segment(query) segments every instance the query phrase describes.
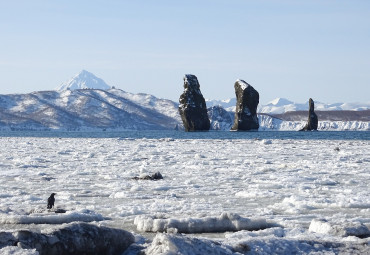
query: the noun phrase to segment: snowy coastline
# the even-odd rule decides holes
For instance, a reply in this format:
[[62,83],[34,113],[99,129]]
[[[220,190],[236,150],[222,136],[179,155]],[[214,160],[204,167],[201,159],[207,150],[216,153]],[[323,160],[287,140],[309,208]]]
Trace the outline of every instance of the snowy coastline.
[[[260,128],[258,129],[261,131],[297,131],[304,127],[307,121],[285,121],[265,115],[259,115]],[[318,126],[318,131],[370,131],[370,122],[366,121],[319,121]]]
[[[259,131],[299,131],[306,123],[306,121],[285,121],[265,115],[259,115],[259,125],[260,123]],[[366,121],[319,121],[318,128],[319,131],[370,131],[370,122]],[[68,129],[61,128],[53,129],[42,129],[34,128],[14,129],[8,126],[0,127],[0,132],[27,132],[31,131],[41,132],[45,131],[66,132],[90,132],[113,131],[119,132],[120,131],[145,131],[143,130],[126,129],[110,127],[112,128],[104,128],[80,127],[77,129],[72,131]],[[232,120],[227,121],[221,120],[211,121],[211,130],[216,131],[230,131],[232,124]]]

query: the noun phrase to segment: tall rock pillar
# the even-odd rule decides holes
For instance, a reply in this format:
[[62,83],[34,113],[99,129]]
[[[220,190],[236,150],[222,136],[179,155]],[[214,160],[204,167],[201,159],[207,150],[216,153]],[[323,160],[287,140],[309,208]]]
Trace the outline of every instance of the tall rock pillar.
[[299,131],[308,131],[317,130],[318,126],[318,118],[315,112],[314,111],[314,102],[311,97],[309,100],[309,108],[308,121],[305,127]]
[[196,76],[187,73],[184,77],[184,91],[181,95],[179,101],[179,112],[182,119],[185,131],[208,131],[210,128],[210,121],[208,117],[206,104],[203,96],[200,90],[200,86]]
[[234,85],[237,103],[236,101],[236,109],[235,114],[234,123],[231,130],[235,131],[239,131],[258,130],[259,126],[259,123],[257,115],[257,107],[259,103],[259,93],[249,84],[243,80],[237,80]]

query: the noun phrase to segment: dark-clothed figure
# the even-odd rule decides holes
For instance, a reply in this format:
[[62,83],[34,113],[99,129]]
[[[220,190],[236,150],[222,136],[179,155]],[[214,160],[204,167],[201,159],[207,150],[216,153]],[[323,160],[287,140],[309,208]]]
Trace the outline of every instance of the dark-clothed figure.
[[52,193],[48,199],[48,202],[47,209],[52,209],[50,208],[54,207],[55,200],[54,195],[56,195],[56,193]]

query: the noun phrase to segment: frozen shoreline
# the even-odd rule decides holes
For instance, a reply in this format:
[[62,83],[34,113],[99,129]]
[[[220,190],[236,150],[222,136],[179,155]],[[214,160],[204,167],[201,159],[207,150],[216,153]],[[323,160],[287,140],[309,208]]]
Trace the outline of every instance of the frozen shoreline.
[[[304,249],[311,242],[328,242],[329,246],[322,245],[321,250],[327,252],[331,250],[344,251],[350,246],[356,246],[359,251],[369,243],[369,237],[342,236],[335,233],[345,233],[344,227],[338,230],[338,226],[370,226],[370,193],[369,189],[370,149],[370,140],[311,140],[289,139],[167,139],[76,138],[1,137],[0,172],[0,186],[4,187],[0,193],[0,219],[22,217],[45,207],[47,198],[51,192],[56,192],[56,206],[72,212],[92,212],[105,218],[99,224],[123,228],[132,225],[136,216],[182,219],[218,217],[223,213],[235,213],[245,218],[260,217],[279,226],[253,232],[242,230],[234,233],[216,234],[214,240],[222,243],[220,250],[232,250],[243,243],[251,248],[286,247],[290,249]],[[185,246],[176,234],[162,234],[154,237],[158,247],[147,247],[148,251],[159,251],[159,240]],[[160,171],[165,179],[159,181],[133,180],[134,176],[153,173]],[[319,233],[309,231],[312,221],[325,218],[333,230],[323,223],[318,223],[310,229],[319,229]],[[200,241],[201,246],[212,247],[213,243],[202,239],[213,235],[195,235]],[[196,242],[191,235],[185,235],[182,241]],[[354,233],[360,233],[365,229],[360,227]],[[10,228],[1,223],[0,229]]]

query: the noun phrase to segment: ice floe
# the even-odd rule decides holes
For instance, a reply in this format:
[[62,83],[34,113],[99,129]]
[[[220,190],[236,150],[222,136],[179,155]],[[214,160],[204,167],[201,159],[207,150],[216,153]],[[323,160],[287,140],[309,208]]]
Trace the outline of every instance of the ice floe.
[[313,219],[309,227],[309,231],[323,234],[327,234],[339,236],[344,237],[350,236],[363,237],[370,237],[370,231],[368,227],[363,224],[359,222],[350,222],[346,221],[332,222],[328,222],[327,220],[323,219]]
[[154,232],[165,232],[172,231],[180,233],[209,233],[245,230],[257,230],[266,228],[268,225],[265,219],[261,218],[244,218],[237,214],[229,213],[223,213],[218,217],[190,218],[177,219],[173,218],[168,219],[156,218],[141,215],[135,218],[134,223],[139,231]]
[[96,221],[100,221],[105,220],[101,214],[92,211],[86,210],[82,210],[80,211],[68,211],[64,213],[56,213],[52,211],[47,211],[44,213],[35,213],[28,215],[14,215],[0,214],[0,224],[60,224],[73,222],[77,221],[86,222]]

